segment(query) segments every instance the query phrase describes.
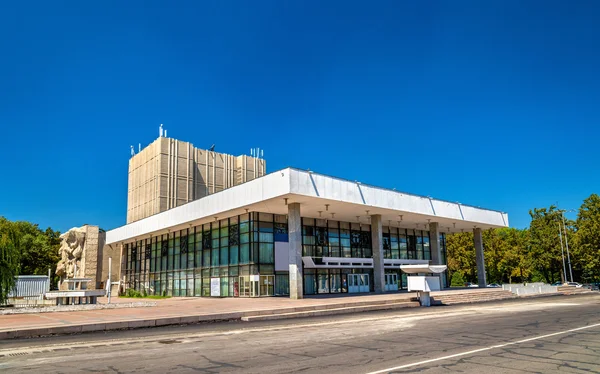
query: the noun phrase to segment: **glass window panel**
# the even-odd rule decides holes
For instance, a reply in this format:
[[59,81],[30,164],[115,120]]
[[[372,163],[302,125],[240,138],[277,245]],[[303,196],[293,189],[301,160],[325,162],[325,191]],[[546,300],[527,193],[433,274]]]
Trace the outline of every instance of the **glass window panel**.
[[429,238],[428,234],[430,234],[428,232],[424,232],[423,241],[423,247],[424,255],[424,259],[430,260],[431,258],[431,254]]
[[331,246],[329,252],[329,256],[334,257],[341,257],[340,247],[338,246]]
[[195,254],[195,267],[197,267],[197,268],[202,266],[202,251],[197,251]]
[[260,242],[263,243],[272,243],[273,241],[273,233],[265,232],[260,232],[259,239]]
[[265,213],[259,213],[259,219],[260,221],[269,222],[273,222],[273,214]]
[[174,240],[174,254],[176,254],[176,255],[180,253],[180,237],[176,237]]
[[229,250],[229,264],[232,265],[237,265],[239,260],[238,247],[239,246],[231,246]]
[[226,246],[225,248],[221,248],[220,253],[220,265],[228,265],[229,263],[229,250]]
[[242,233],[244,234],[240,234],[240,243],[249,243],[250,241],[249,234],[247,233]]
[[211,250],[204,250],[203,253],[203,258],[202,267],[203,267],[207,268],[211,266]]
[[260,243],[260,250],[259,259],[260,263],[265,264],[270,264],[274,263],[274,255],[273,244],[264,243]]
[[304,245],[303,248],[303,256],[315,256],[315,247],[310,245]]
[[219,249],[213,249],[211,252],[211,266],[213,267],[215,267],[219,266]]
[[259,231],[269,233],[273,233],[273,230],[274,226],[272,222],[260,222],[259,225]]
[[229,230],[227,224],[222,222],[221,225],[220,234],[221,238],[228,237],[229,233]]
[[249,253],[250,251],[249,244],[241,244],[240,247],[240,257],[239,262],[243,264],[249,263],[250,261],[250,257]]

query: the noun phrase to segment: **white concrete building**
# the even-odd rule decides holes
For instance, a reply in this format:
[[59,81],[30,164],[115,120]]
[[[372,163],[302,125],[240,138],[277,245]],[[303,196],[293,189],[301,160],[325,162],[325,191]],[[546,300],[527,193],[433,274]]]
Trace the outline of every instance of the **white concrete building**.
[[413,195],[292,168],[286,168],[112,230],[106,233],[106,245],[122,248],[121,274],[125,285],[150,294],[166,294],[176,296],[252,296],[289,295],[293,298],[300,298],[307,294],[393,291],[406,287],[406,278],[399,268],[401,264],[445,264],[445,234],[473,230],[480,286],[486,286],[481,235],[483,229],[508,227],[508,217],[506,213]]

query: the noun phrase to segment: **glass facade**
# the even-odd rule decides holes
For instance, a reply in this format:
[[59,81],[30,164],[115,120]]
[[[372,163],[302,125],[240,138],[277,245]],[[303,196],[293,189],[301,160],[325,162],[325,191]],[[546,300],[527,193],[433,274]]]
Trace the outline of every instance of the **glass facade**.
[[[125,271],[127,287],[152,295],[181,296],[211,296],[211,280],[217,279],[220,288],[219,296],[239,296],[240,277],[254,275],[276,275],[274,269],[274,242],[276,238],[287,240],[287,221],[285,216],[253,212],[174,232],[130,243],[124,245],[125,261]],[[287,278],[287,273],[281,273],[276,279],[281,283],[276,291],[272,290],[270,294],[285,293],[289,294],[289,281],[284,282],[283,277]]]
[[[180,296],[234,296],[289,295],[288,271],[275,271],[275,243],[288,241],[287,216],[253,212],[149,238],[124,245],[126,287],[151,295]],[[302,256],[311,256],[316,264],[322,264],[322,257],[372,258],[371,225],[321,219],[302,218]],[[373,292],[373,269],[350,269],[304,269],[304,294],[340,293],[351,292],[350,288],[358,282]],[[428,231],[383,226],[383,254],[385,259],[431,259],[430,239]],[[397,270],[386,270],[386,274],[397,274],[398,288],[406,288],[406,275]],[[440,234],[440,243],[443,263],[446,263],[445,234]],[[259,284],[253,285],[250,276],[260,276]],[[359,278],[350,275],[359,274]]]

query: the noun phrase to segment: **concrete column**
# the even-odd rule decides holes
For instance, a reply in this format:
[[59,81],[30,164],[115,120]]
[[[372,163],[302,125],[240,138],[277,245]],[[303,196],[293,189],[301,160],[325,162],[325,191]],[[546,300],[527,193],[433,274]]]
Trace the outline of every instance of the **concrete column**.
[[300,203],[292,203],[288,205],[288,227],[289,249],[289,275],[290,297],[292,299],[303,299],[303,274],[302,251],[302,231],[301,222]]
[[372,243],[374,279],[373,280],[375,293],[382,293],[385,289],[385,278],[383,246],[382,229],[382,219],[381,215],[377,214],[371,216],[371,229]]
[[[429,225],[430,239],[431,261],[431,265],[446,265],[443,260],[442,251],[440,240],[439,223],[435,222],[430,222]],[[441,272],[440,277],[441,288],[446,288],[446,274]]]
[[477,271],[478,279],[478,284],[480,288],[484,288],[487,286],[486,279],[485,265],[484,252],[483,245],[482,232],[481,228],[474,228],[473,232],[474,236],[474,243],[476,254]]

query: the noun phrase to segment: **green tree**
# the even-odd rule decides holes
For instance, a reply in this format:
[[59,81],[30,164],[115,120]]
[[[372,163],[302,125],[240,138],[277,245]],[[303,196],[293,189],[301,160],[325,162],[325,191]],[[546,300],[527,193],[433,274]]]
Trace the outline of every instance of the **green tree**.
[[562,279],[564,282],[567,278],[563,270],[563,258],[559,234],[562,229],[562,216],[560,211],[553,205],[548,208],[535,208],[529,212],[532,219],[529,231],[529,239],[530,251],[533,271],[538,273],[543,280],[549,284]]
[[524,282],[528,281],[531,274],[531,258],[529,252],[529,229],[503,228],[495,230],[504,243],[502,256],[497,259],[496,265],[499,271],[502,275],[502,281],[508,281],[508,283],[513,283],[513,281]]
[[[47,275],[49,268],[52,274],[59,260],[60,236],[60,232],[50,229],[42,230],[37,226],[39,225],[24,221],[16,221],[12,222],[3,217],[0,217],[0,232],[4,230],[11,233],[10,245],[13,251],[16,251],[19,268],[19,274],[26,275]],[[55,284],[59,278],[53,275],[52,283]]]
[[475,252],[472,232],[467,232],[465,233],[458,233],[447,236],[446,241],[448,272],[451,280],[455,272],[461,272],[466,281],[477,282],[476,263]]
[[582,280],[596,282],[600,281],[600,196],[596,194],[591,194],[583,203],[579,209],[577,218],[574,224],[576,228],[574,239],[575,248],[572,260],[577,264],[576,267],[581,273]]
[[18,235],[11,222],[7,221],[2,217],[0,217],[0,305],[5,303],[9,293],[13,289],[15,282],[15,277],[19,272],[19,254],[14,242],[18,241]]

